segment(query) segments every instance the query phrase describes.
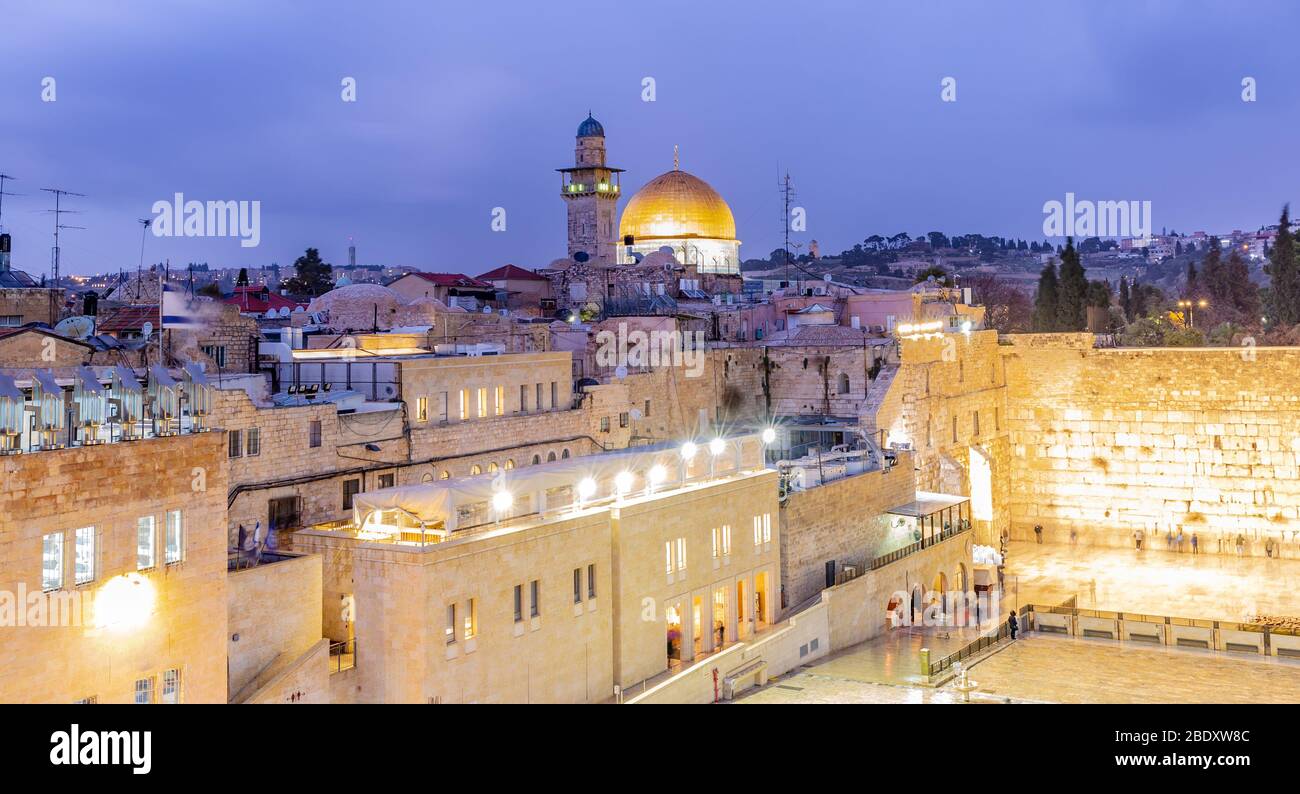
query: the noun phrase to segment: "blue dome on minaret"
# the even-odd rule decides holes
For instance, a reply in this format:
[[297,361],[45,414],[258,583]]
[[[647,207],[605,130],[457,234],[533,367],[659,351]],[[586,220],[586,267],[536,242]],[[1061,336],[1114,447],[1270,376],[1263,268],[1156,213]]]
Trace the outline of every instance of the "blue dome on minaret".
[[577,132],[577,137],[604,137],[605,133],[602,125],[592,117],[590,111],[588,116],[579,126]]

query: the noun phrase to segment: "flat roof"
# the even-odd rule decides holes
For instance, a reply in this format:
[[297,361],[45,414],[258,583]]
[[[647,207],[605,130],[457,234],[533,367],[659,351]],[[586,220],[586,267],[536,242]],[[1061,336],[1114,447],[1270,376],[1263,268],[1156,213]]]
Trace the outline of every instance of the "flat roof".
[[916,491],[916,500],[884,511],[889,514],[918,518],[935,514],[969,501],[968,497],[929,492]]

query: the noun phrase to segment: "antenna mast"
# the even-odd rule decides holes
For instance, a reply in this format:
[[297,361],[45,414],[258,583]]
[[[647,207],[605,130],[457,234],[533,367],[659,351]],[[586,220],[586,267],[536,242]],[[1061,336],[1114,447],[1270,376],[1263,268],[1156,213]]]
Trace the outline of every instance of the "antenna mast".
[[3,214],[3,197],[6,195],[20,195],[22,194],[11,193],[4,191],[4,183],[6,179],[12,181],[17,179],[11,175],[0,173],[0,231],[3,231],[3,226],[2,222]]
[[783,178],[779,178],[779,187],[782,193],[783,213],[783,228],[784,242],[783,246],[785,262],[785,278],[788,287],[791,283],[790,228],[790,215],[791,201],[796,195],[792,187],[790,175],[787,170]]
[[63,196],[76,197],[86,197],[82,194],[57,188],[42,188],[43,191],[52,193],[55,198],[55,208],[47,211],[54,214],[54,247],[52,253],[53,288],[57,288],[59,283],[61,258],[60,237],[60,231],[64,229],[82,229],[86,227],[66,225],[61,222],[61,214],[79,214],[79,211],[62,209],[61,204]]

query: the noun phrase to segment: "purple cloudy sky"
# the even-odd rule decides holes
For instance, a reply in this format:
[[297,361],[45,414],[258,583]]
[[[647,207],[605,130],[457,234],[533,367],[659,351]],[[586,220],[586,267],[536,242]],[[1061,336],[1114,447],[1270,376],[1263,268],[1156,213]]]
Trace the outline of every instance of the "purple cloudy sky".
[[[19,176],[4,203],[4,224],[15,237],[15,266],[36,274],[48,272],[51,223],[44,186],[86,192],[64,244],[64,271],[83,273],[136,267],[140,227],[153,202],[183,191],[187,198],[261,200],[261,245],[250,250],[232,239],[149,237],[145,261],[206,261],[215,266],[289,264],[308,245],[343,264],[349,235],[357,237],[360,262],[479,273],[502,263],[539,266],[564,253],[564,212],[554,168],[571,163],[574,130],[589,108],[606,127],[611,163],[625,168],[625,194],[671,166],[673,144],[681,146],[682,167],[709,181],[732,204],[746,256],[765,256],[781,237],[777,167],[791,171],[810,229],[824,252],[839,251],[873,233],[978,232],[1041,239],[1042,203],[1071,191],[1081,198],[1152,200],[1155,228],[1231,230],[1274,222],[1282,203],[1296,198],[1300,107],[1296,46],[1300,7],[1288,2],[768,2],[539,2],[528,0],[481,2],[46,2],[0,1],[0,171]],[[940,79],[957,78],[958,101],[940,102]],[[340,101],[340,80],[356,78],[358,102]],[[1258,102],[1240,101],[1244,76],[1257,78]],[[640,101],[644,76],[657,80],[657,102]],[[56,78],[57,102],[41,102],[41,80]],[[507,232],[491,231],[491,210],[507,209]]]

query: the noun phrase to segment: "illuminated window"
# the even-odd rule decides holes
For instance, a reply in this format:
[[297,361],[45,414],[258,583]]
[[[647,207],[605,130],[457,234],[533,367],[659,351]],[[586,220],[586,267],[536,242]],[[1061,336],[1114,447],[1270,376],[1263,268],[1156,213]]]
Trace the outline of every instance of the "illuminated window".
[[478,475],[482,473],[482,467],[478,464],[474,464],[471,466],[470,475]]
[[486,387],[479,387],[477,390],[477,416],[484,419],[488,414],[487,391]]
[[137,570],[146,570],[154,567],[156,560],[156,521],[154,516],[147,516],[138,518],[137,527]]
[[94,581],[96,574],[96,559],[95,544],[96,540],[95,527],[78,528],[75,533],[75,583],[79,585]]
[[761,545],[762,541],[762,531],[761,516],[753,516],[753,541],[756,546]]
[[446,608],[445,642],[450,645],[456,642],[456,632],[457,628],[456,621],[456,604],[449,604]]
[[428,401],[427,397],[417,397],[416,412],[416,420],[420,422],[428,422]]
[[180,682],[181,678],[179,669],[171,669],[164,671],[161,698],[162,704],[175,704],[180,703]]
[[665,541],[666,565],[666,573],[670,575],[673,573],[674,567],[674,549],[672,541]]
[[497,386],[495,390],[495,415],[500,416],[505,413],[505,394],[503,386]]
[[461,390],[459,393],[459,416],[460,420],[467,420],[469,412],[470,395],[469,390]]
[[498,471],[498,465],[494,462],[490,462],[487,469],[489,473],[494,473]]
[[715,560],[720,556],[721,543],[720,545],[720,528],[715,527],[712,531],[712,555]]
[[[730,525],[724,525],[721,529],[722,541],[722,553],[724,557],[730,555],[732,550],[731,543],[731,529]],[[684,539],[679,539],[679,543],[684,543]]]
[[573,569],[573,599],[575,604],[582,603],[582,572],[580,567]]
[[676,542],[676,559],[678,571],[685,571],[687,562],[686,557],[686,544],[684,538],[678,538]]
[[166,564],[174,564],[183,560],[183,516],[181,510],[173,510],[166,513],[164,556]]
[[516,467],[513,459],[507,459],[503,467],[507,471],[512,470]]
[[476,599],[470,598],[466,603],[465,614],[463,620],[463,638],[467,640],[474,638],[477,634],[477,606]]
[[771,540],[771,515],[766,513],[762,515],[763,521],[763,542],[768,544]]
[[43,536],[42,575],[42,586],[44,590],[55,590],[61,588],[63,583],[63,532],[50,533]]
[[450,478],[450,472],[447,470],[442,470],[439,475],[439,480],[446,480]]

